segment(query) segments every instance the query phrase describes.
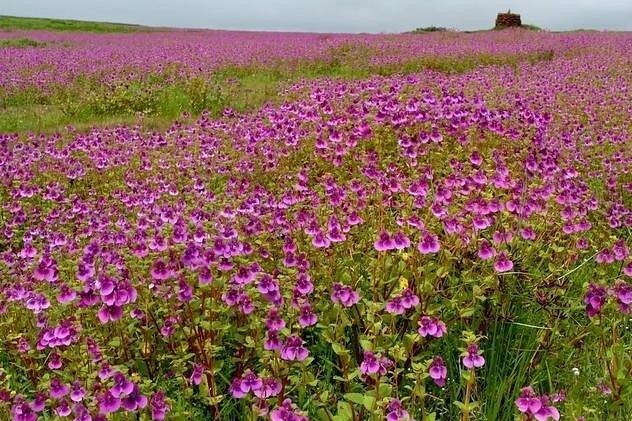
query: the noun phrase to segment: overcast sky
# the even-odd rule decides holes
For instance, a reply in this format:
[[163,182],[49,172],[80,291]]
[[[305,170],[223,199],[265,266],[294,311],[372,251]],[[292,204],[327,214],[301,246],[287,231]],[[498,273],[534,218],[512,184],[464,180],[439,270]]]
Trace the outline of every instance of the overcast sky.
[[423,26],[433,25],[465,30],[488,28],[493,25],[496,13],[510,9],[522,15],[523,23],[531,23],[550,30],[564,30],[582,28],[624,30],[632,30],[632,0],[0,0],[0,15],[32,16],[81,19],[133,23],[161,26],[259,30],[285,30],[327,32],[400,32]]

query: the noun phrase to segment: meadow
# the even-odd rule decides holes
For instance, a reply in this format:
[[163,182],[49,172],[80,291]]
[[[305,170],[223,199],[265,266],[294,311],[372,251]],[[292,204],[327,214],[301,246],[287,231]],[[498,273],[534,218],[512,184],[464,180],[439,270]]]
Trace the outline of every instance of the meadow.
[[0,17],[0,420],[222,420],[323,421],[628,420],[632,409],[632,33],[578,31],[562,33],[516,29],[470,33],[442,31],[395,35],[278,33],[159,29],[128,25]]

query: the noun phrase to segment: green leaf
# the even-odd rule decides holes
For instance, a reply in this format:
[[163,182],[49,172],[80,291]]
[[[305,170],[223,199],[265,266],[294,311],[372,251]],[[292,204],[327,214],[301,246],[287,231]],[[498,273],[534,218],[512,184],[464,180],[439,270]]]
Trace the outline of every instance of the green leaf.
[[348,421],[353,419],[353,411],[351,406],[352,405],[347,402],[341,401],[339,401],[337,405],[337,410],[338,408],[337,414],[334,418],[335,420],[340,421]]
[[341,345],[337,343],[332,343],[332,348],[335,354],[338,355],[348,355],[348,350]]
[[329,415],[325,409],[324,408],[320,408],[317,412],[317,416],[319,420],[324,421],[328,421],[331,419]]
[[473,307],[468,307],[470,308],[465,308],[460,311],[460,317],[466,318],[474,316],[475,310]]
[[344,398],[348,401],[361,405],[364,404],[364,400],[365,396],[363,394],[359,393],[348,393],[344,395]]
[[375,397],[366,395],[364,397],[363,404],[366,409],[370,411],[371,410],[375,407]]

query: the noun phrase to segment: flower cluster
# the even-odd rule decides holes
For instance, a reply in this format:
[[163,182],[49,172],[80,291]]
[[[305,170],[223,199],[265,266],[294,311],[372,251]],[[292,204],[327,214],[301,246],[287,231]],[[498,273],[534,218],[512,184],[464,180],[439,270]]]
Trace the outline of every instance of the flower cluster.
[[544,421],[554,420],[556,421],[560,419],[560,414],[556,407],[551,405],[551,399],[546,395],[537,396],[532,387],[526,387],[521,390],[520,396],[516,399],[515,403],[519,411],[527,416],[527,419],[531,420]]
[[[187,32],[104,36],[39,34],[42,39],[72,42],[28,49],[0,48],[0,96],[13,89],[90,79],[108,91],[149,79],[165,85],[229,65],[269,66],[269,72],[298,71],[315,56],[342,69],[355,64],[384,70],[360,80],[312,78],[284,86],[275,102],[248,113],[227,109],[220,116],[205,112],[157,131],[130,125],[82,130],[69,127],[55,134],[0,133],[0,414],[0,419],[31,420],[56,418],[83,421],[114,419],[237,419],[261,417],[279,421],[303,421],[311,413],[324,419],[381,418],[402,420],[429,418],[462,419],[510,417],[544,420],[586,412],[604,419],[615,407],[630,413],[631,368],[627,350],[632,294],[630,146],[630,34],[519,32],[393,36]],[[497,64],[512,51],[543,54],[541,59],[467,69],[480,61]],[[204,100],[221,104],[225,89],[248,90],[235,81],[212,91],[191,89]],[[570,389],[566,401],[519,388],[525,378],[537,388]],[[442,73],[439,58],[463,71]],[[176,88],[164,96],[180,98]]]

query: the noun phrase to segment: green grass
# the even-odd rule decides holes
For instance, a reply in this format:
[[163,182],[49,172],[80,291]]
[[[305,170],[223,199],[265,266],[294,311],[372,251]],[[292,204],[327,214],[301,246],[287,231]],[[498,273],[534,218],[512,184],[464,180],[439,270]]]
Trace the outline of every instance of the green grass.
[[220,115],[226,107],[241,112],[246,112],[258,109],[266,103],[278,103],[281,99],[279,93],[284,87],[302,80],[325,78],[356,80],[378,75],[410,74],[425,70],[431,70],[448,73],[461,73],[483,66],[503,65],[516,66],[524,62],[532,63],[552,59],[552,52],[498,56],[488,55],[478,55],[463,57],[424,57],[398,64],[374,65],[370,62],[371,50],[345,47],[330,51],[329,58],[316,61],[282,62],[268,66],[228,66],[217,70],[211,75],[194,77],[189,79],[178,78],[176,83],[167,81],[169,76],[150,75],[142,81],[119,85],[109,89],[96,78],[81,77],[73,84],[55,87],[47,94],[32,88],[13,93],[0,93],[0,132],[53,132],[70,125],[80,128],[95,125],[128,124],[137,122],[141,114],[143,124],[155,128],[165,128],[184,112],[196,115],[205,109],[215,116]]
[[77,31],[103,33],[112,32],[132,32],[146,30],[151,29],[145,26],[129,24],[102,22],[97,22],[63,19],[40,18],[28,17],[0,16],[0,30],[39,30],[62,31]]
[[0,39],[0,48],[20,48],[39,47],[44,46],[46,43],[31,39],[27,38],[19,38],[17,39]]

